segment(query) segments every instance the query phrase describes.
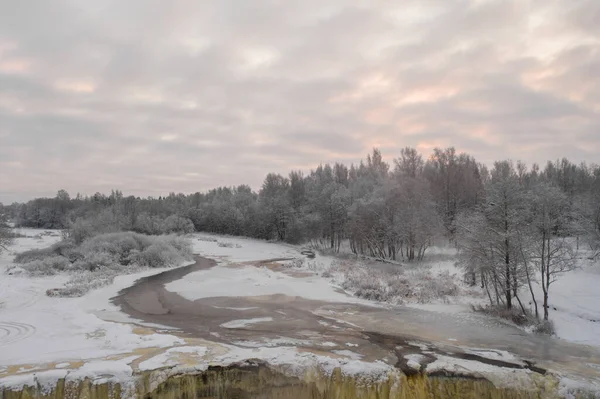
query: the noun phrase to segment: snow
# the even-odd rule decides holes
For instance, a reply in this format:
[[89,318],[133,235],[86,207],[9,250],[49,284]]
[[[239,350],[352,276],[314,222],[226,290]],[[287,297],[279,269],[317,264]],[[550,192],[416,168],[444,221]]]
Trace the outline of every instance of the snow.
[[95,360],[84,363],[79,369],[69,372],[68,379],[75,380],[81,380],[85,378],[94,378],[96,383],[101,383],[109,380],[119,382],[128,381],[132,375],[133,371],[130,364],[140,356],[132,356],[118,360]]
[[[572,342],[600,347],[600,289],[600,262],[587,259],[586,252],[581,251],[577,269],[559,276],[558,280],[550,285],[549,296],[549,318],[554,324],[556,336]],[[540,314],[543,314],[543,295],[541,287],[535,282],[534,290]],[[530,303],[530,308],[534,309],[528,288],[522,292],[526,299],[525,303]]]
[[335,368],[339,368],[344,375],[367,377],[378,379],[386,379],[389,373],[395,371],[394,367],[379,361],[373,362],[367,362],[350,358],[346,356],[335,358],[319,355],[309,352],[304,351],[300,352],[294,347],[260,348],[242,348],[231,346],[225,346],[229,349],[226,354],[216,357],[210,364],[229,364],[248,359],[261,359],[275,366],[279,365],[286,366],[286,370],[290,373],[300,376],[304,375],[305,371],[311,368],[319,368],[330,374]]
[[[489,380],[497,387],[528,388],[533,388],[531,385],[532,381],[530,377],[531,371],[527,369],[520,369],[500,367],[476,361],[445,356],[443,355],[437,355],[437,359],[426,366],[426,373],[434,373],[440,371],[455,374],[453,375],[480,376]],[[412,360],[418,360],[413,358]]]
[[[166,290],[177,293],[189,300],[213,297],[236,296],[259,296],[279,294],[303,297],[309,299],[336,302],[347,302],[369,304],[369,302],[354,298],[345,294],[315,273],[309,276],[299,277],[272,270],[267,267],[247,266],[235,266],[235,270],[228,266],[232,263],[245,263],[268,259],[303,258],[295,247],[282,244],[275,244],[264,241],[234,237],[223,237],[204,234],[192,234],[194,251],[208,257],[216,257],[221,260],[220,264],[208,270],[204,270],[188,274],[183,278],[165,285]],[[325,258],[323,263],[331,262],[330,257],[319,257]],[[229,245],[224,247],[217,245],[221,242]]]
[[273,318],[269,317],[262,317],[264,318],[243,319],[235,320],[231,321],[221,324],[221,327],[232,329],[239,328],[243,328],[248,326],[249,325],[255,324],[263,322],[268,322],[273,321]]
[[[279,337],[274,339],[267,339],[260,341],[241,341],[235,342],[235,345],[243,347],[249,347],[253,348],[266,347],[289,346],[304,346],[315,345],[312,341],[308,340],[304,340],[286,337]],[[329,346],[324,344],[319,344],[322,346]],[[335,343],[333,346],[337,346]]]
[[426,359],[424,355],[418,354],[407,354],[409,355],[404,355],[404,357],[407,361],[407,366],[416,370],[420,370],[421,368],[421,363]]
[[206,355],[207,351],[207,347],[191,346],[186,346],[184,347],[177,347],[171,348],[160,354],[142,362],[138,365],[140,370],[154,370],[163,367],[168,367],[177,366],[181,361],[180,354],[184,354],[191,355],[199,361],[202,357]]
[[347,357],[351,359],[358,360],[359,360],[363,357],[362,355],[355,352],[353,352],[349,350],[332,350],[332,353],[338,354],[338,355]]
[[293,246],[280,243],[270,243],[265,241],[241,237],[220,236],[204,233],[191,234],[193,248],[193,252],[209,258],[226,258],[228,262],[251,262],[269,259],[286,258],[295,258],[299,256],[298,250]]
[[225,265],[219,265],[210,269],[191,273],[179,280],[166,284],[165,287],[168,291],[175,292],[189,300],[195,300],[203,298],[231,296],[259,296],[279,294],[303,297],[308,299],[335,302],[346,302],[368,304],[374,304],[349,296],[330,285],[328,281],[315,274],[303,277],[295,277],[282,272],[277,272],[265,267],[246,266],[233,269]]

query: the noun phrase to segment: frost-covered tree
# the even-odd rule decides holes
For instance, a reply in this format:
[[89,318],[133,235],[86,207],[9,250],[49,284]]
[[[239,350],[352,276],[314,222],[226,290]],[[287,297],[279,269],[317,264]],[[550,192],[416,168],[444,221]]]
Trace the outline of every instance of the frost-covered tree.
[[533,244],[532,259],[537,266],[540,274],[543,297],[544,319],[548,320],[549,307],[548,303],[550,286],[563,274],[574,269],[576,265],[576,259],[572,246],[568,241],[566,236],[569,232],[570,213],[568,197],[563,191],[549,183],[540,182],[533,189],[531,199],[531,212],[532,216],[531,231]]
[[286,239],[292,216],[292,208],[289,196],[290,181],[286,178],[278,174],[268,174],[263,184],[258,197],[261,209],[266,222],[271,230],[271,234],[275,235],[277,239],[282,240]]
[[446,149],[435,148],[433,153],[427,161],[424,167],[423,174],[429,182],[440,213],[444,219],[444,224],[451,236],[453,233],[454,219],[462,210],[473,209],[479,204],[483,196],[483,185],[478,164],[473,157],[463,153],[457,154],[455,148],[451,147]]
[[8,224],[8,214],[4,206],[0,202],[0,253],[8,249],[8,246],[12,243],[13,239],[13,235],[12,234],[11,229]]
[[495,162],[489,182],[486,188],[487,197],[485,202],[474,212],[465,214],[455,222],[458,244],[461,254],[461,262],[467,271],[475,275],[480,273],[484,285],[492,282],[497,303],[501,302],[510,310],[513,305],[513,298],[517,299],[522,308],[518,294],[518,289],[523,280],[523,264],[519,248],[519,234],[523,229],[526,222],[525,218],[526,208],[525,194],[513,165],[510,161]]

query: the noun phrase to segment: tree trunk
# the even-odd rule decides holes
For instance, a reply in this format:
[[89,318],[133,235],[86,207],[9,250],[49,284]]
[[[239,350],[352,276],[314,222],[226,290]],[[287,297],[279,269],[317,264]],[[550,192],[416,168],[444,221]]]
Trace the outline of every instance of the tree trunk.
[[483,271],[481,277],[482,284],[482,288],[484,288],[484,286],[490,301],[490,306],[493,306],[493,300],[489,290],[489,287],[487,283],[487,279],[484,278]]
[[525,260],[525,268],[527,280],[533,303],[534,303],[535,315],[538,320],[539,318],[539,314],[537,302],[535,298],[535,295],[533,290],[529,271],[527,264]]
[[508,235],[509,228],[508,227],[508,217],[506,209],[505,211],[505,218],[504,222],[505,226],[505,267],[506,271],[505,281],[506,285],[505,287],[506,303],[507,309],[512,309],[511,294],[511,281],[510,258],[510,245]]
[[527,314],[525,309],[519,297],[517,296],[519,295],[515,295],[515,297],[517,300],[524,315],[526,315]]
[[548,294],[546,290],[544,288],[544,320],[548,320],[549,313],[548,308]]
[[546,234],[544,231],[542,234],[542,242],[541,265],[541,284],[543,292],[543,300],[544,316],[544,320],[548,320],[548,300],[547,285],[546,283],[549,279],[547,267],[546,250]]
[[484,274],[483,270],[481,270],[480,277],[481,284],[481,288],[483,289],[485,284],[484,281]]

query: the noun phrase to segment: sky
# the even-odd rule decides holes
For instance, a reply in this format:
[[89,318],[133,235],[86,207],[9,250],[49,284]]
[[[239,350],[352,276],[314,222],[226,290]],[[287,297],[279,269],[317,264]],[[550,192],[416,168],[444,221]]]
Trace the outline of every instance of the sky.
[[127,0],[74,1],[0,0],[0,202],[20,201],[39,196],[53,196],[59,188],[86,194],[121,189],[127,194],[156,196],[173,192],[197,192],[224,185],[249,184],[257,190],[268,172],[287,174],[292,168],[307,171],[323,162],[357,162],[377,146],[389,163],[406,146],[416,147],[426,158],[435,147],[453,147],[487,164],[506,158],[540,163],[566,156],[574,162],[600,163],[600,0],[307,0],[299,1],[277,0]]

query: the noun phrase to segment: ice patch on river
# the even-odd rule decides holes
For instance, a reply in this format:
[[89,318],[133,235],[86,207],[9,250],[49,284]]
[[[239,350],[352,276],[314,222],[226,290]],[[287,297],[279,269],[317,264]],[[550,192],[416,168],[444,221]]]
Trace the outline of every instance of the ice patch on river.
[[190,273],[183,278],[166,284],[165,288],[169,291],[176,293],[191,301],[203,298],[218,297],[259,296],[279,294],[302,297],[308,299],[335,302],[358,303],[375,306],[376,304],[347,295],[316,274],[299,277],[292,276],[282,272],[277,272],[264,267],[246,266],[233,268],[223,265],[219,265],[209,269]]
[[273,321],[273,317],[262,317],[264,318],[243,319],[235,320],[231,321],[221,324],[221,327],[232,329],[239,328],[243,328],[248,326],[254,324]]

